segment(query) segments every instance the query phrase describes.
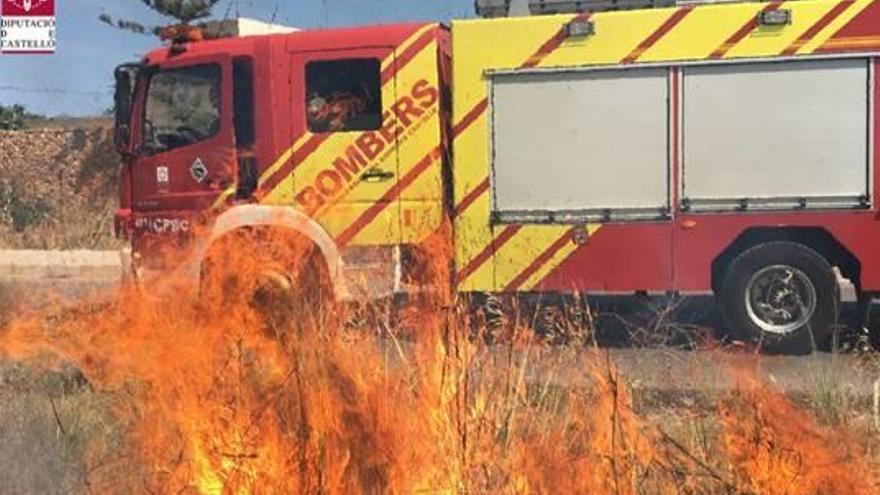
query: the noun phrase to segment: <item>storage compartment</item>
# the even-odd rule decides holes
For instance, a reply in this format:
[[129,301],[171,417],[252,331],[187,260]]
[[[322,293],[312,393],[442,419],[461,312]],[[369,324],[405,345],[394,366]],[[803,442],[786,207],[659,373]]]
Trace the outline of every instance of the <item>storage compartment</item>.
[[866,206],[869,183],[869,63],[863,59],[723,64],[683,68],[683,206],[694,210],[823,208]]
[[496,221],[515,223],[573,223],[602,220],[659,218],[668,214],[668,68],[552,72],[498,73],[491,76],[491,117],[493,209]]

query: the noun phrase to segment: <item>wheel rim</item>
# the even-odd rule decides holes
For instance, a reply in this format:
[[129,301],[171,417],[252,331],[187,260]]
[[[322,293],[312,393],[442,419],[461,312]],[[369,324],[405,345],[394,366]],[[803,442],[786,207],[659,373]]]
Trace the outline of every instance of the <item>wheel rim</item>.
[[816,311],[817,299],[815,286],[807,275],[799,269],[788,265],[772,265],[761,269],[750,278],[745,293],[745,302],[748,315],[752,322],[764,331],[775,334],[787,334],[795,331],[807,324]]

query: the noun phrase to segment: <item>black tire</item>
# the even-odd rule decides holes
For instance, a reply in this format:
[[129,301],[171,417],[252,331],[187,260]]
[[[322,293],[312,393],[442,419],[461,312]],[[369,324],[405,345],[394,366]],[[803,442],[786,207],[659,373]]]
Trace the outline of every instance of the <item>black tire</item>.
[[219,240],[209,253],[202,267],[201,293],[204,303],[215,310],[232,305],[247,304],[257,311],[266,326],[265,330],[283,342],[290,342],[290,334],[301,334],[305,331],[323,333],[337,315],[332,279],[319,249],[306,240],[292,234],[268,231],[250,231]]
[[747,250],[734,259],[725,274],[719,295],[724,322],[734,338],[757,345],[764,353],[808,354],[830,339],[839,314],[839,291],[835,275],[829,263],[818,252],[798,243],[778,241],[758,245]]
[[863,332],[866,332],[871,345],[876,350],[880,350],[880,307],[874,300],[879,295],[875,294],[863,294],[860,296],[859,305],[860,319],[863,326]]

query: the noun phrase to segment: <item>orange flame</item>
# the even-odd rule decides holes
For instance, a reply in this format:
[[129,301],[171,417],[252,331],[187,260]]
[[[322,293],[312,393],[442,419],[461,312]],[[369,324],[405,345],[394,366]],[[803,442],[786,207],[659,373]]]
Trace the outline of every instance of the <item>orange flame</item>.
[[[512,329],[516,337],[491,348],[472,336],[474,323],[443,287],[409,307],[406,336],[378,329],[375,322],[352,328],[340,307],[316,303],[327,277],[303,277],[322,268],[309,260],[311,246],[263,232],[231,237],[213,251],[200,288],[174,277],[118,290],[110,297],[96,297],[54,311],[20,317],[0,330],[0,355],[23,359],[52,355],[49,366],[72,361],[95,387],[118,397],[116,414],[132,425],[126,447],[139,466],[138,479],[125,480],[131,492],[224,494],[267,493],[547,493],[634,494],[695,493],[810,494],[872,493],[877,487],[873,466],[819,427],[781,395],[768,391],[742,374],[743,389],[718,403],[720,438],[715,453],[724,459],[713,463],[687,450],[686,442],[673,440],[664,426],[638,413],[627,385],[600,350],[579,349],[588,386],[559,387],[527,375],[531,360],[541,360],[543,345],[532,341],[526,329]],[[424,266],[441,279],[449,272],[447,236],[439,232]],[[115,492],[119,489],[91,484],[92,492]],[[180,296],[189,291],[202,294],[191,302]]]

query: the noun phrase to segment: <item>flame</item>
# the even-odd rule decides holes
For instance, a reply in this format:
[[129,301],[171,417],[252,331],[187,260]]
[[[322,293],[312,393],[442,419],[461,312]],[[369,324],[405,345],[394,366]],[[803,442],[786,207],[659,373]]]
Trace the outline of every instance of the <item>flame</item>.
[[[262,233],[231,237],[214,251],[205,272],[207,282],[196,288],[182,278],[170,277],[64,305],[55,310],[22,315],[0,330],[0,356],[41,360],[50,367],[73,362],[96,388],[118,397],[115,413],[131,425],[125,448],[139,466],[138,479],[126,480],[132,492],[212,494],[365,493],[659,494],[686,493],[819,494],[868,493],[877,489],[876,470],[858,450],[858,438],[849,442],[815,424],[806,413],[744,372],[738,374],[743,386],[716,404],[719,434],[714,461],[688,450],[687,442],[672,439],[664,424],[638,413],[628,385],[601,349],[572,348],[588,385],[554,386],[542,376],[536,382],[526,373],[532,363],[545,358],[545,345],[531,338],[529,331],[509,322],[506,340],[489,347],[478,337],[467,311],[441,286],[411,306],[400,326],[410,330],[397,334],[375,322],[349,324],[340,306],[316,305],[315,293],[327,298],[319,286],[303,285],[301,274],[321,269],[308,261],[311,247],[293,238]],[[441,275],[448,272],[448,235],[440,231],[425,262],[426,269]],[[91,484],[91,493],[119,491]],[[265,276],[267,268],[286,277]]]
[[735,484],[741,492],[780,495],[793,495],[807,493],[834,495],[839,494],[870,493],[865,487],[877,487],[876,471],[855,448],[859,443],[856,438],[844,432],[827,431],[804,417],[793,404],[742,369],[733,371],[738,380],[739,388],[729,397],[719,404],[719,413],[725,428],[724,447],[735,468]]

